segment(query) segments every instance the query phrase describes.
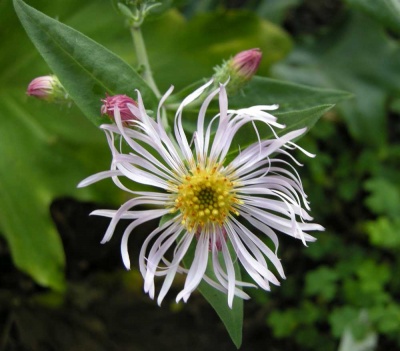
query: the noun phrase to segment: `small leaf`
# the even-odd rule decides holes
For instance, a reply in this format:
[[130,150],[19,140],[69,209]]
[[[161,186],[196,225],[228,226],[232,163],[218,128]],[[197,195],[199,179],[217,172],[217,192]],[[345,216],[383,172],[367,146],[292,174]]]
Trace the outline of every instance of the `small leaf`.
[[375,350],[377,346],[378,340],[378,334],[371,326],[369,315],[367,310],[361,310],[359,313],[358,318],[352,322],[352,324],[345,328],[342,335],[341,340],[338,351],[366,351]]
[[134,89],[139,89],[148,107],[156,110],[157,103],[155,95],[142,78],[125,62],[102,46],[75,30],[49,17],[29,6],[21,0],[14,0],[14,6],[19,18],[30,38],[49,66],[58,77],[67,91],[79,107],[94,124],[99,125],[108,120],[100,117],[101,100],[107,93],[111,95],[120,94],[126,94],[134,97]]
[[395,184],[389,180],[382,178],[372,178],[365,182],[365,189],[371,193],[365,200],[366,204],[374,213],[379,214],[388,214],[391,218],[396,218],[400,212],[400,187]]
[[380,217],[375,221],[370,221],[365,224],[365,229],[369,237],[370,242],[375,246],[390,249],[396,249],[400,248],[400,218],[395,218],[392,220],[386,217]]
[[358,311],[355,307],[351,306],[344,306],[333,309],[329,317],[329,321],[331,326],[331,331],[333,335],[337,337],[341,336],[345,329],[357,320],[358,315]]
[[299,325],[297,314],[295,309],[288,309],[284,311],[275,310],[270,313],[267,318],[267,322],[273,331],[275,338],[282,338],[287,337],[293,334]]
[[394,301],[384,306],[382,305],[376,305],[370,309],[370,315],[371,321],[375,323],[378,331],[383,334],[397,334],[400,327],[400,306]]
[[306,280],[305,293],[310,296],[315,295],[320,296],[327,301],[331,301],[335,296],[337,289],[336,282],[338,278],[338,275],[336,271],[332,269],[325,266],[321,266],[321,267],[313,271],[308,272],[306,276]]
[[364,292],[373,295],[385,291],[385,286],[391,278],[391,267],[384,263],[380,264],[376,263],[373,259],[366,259],[360,263],[356,270],[356,275],[358,276],[360,283],[360,292]]

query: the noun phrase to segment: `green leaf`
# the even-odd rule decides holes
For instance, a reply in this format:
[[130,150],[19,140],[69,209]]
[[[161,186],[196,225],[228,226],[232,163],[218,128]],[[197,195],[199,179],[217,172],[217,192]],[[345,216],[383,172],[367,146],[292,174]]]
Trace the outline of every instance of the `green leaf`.
[[[286,128],[276,131],[278,135],[283,135],[291,131],[307,127],[308,130],[317,122],[319,118],[332,108],[335,105],[322,105],[302,110],[292,111],[284,113],[275,113],[279,122],[285,124]],[[240,129],[232,141],[231,151],[227,154],[225,162],[228,163],[236,157],[239,151],[252,144],[258,140],[256,134],[252,125],[246,125]],[[259,134],[261,139],[268,139],[275,138],[271,130],[268,126],[256,123]]]
[[339,307],[334,309],[333,310],[329,317],[329,321],[332,329],[332,334],[337,337],[341,336],[346,328],[350,326],[354,323],[356,323],[359,312],[356,307],[350,306]]
[[369,237],[370,242],[375,246],[390,249],[396,249],[400,248],[400,218],[390,219],[386,217],[381,217],[374,221],[370,221],[365,224],[365,229]]
[[[227,298],[227,294],[221,292],[217,290],[204,281],[202,281],[198,288],[200,292],[215,310],[218,315],[224,324],[233,342],[238,349],[241,345],[242,341],[243,313],[243,300],[237,297],[234,298],[233,302],[232,309],[229,308]],[[195,249],[196,245],[192,243],[192,244],[183,260],[185,266],[188,268],[190,267],[194,257]],[[211,279],[215,281],[218,281],[214,273],[212,263],[209,259],[205,274]],[[239,265],[236,259],[234,264],[236,279],[241,280],[241,274]],[[235,254],[233,248],[229,247],[231,256]],[[222,254],[220,258],[221,264],[222,266],[223,264]]]
[[[387,141],[387,125],[386,102],[389,98],[397,96],[400,92],[398,82],[400,78],[400,46],[396,43],[389,39],[382,27],[372,20],[359,14],[350,14],[345,22],[340,23],[340,27],[332,30],[313,41],[301,43],[285,61],[274,66],[274,74],[282,78],[305,84],[319,85],[332,88],[343,89],[354,93],[356,99],[340,104],[338,109],[346,120],[350,130],[354,137],[366,144],[379,145]],[[373,47],[374,55],[370,54]]]
[[300,330],[302,335],[308,329],[307,326],[314,327],[316,323],[321,317],[322,312],[320,307],[314,302],[312,303],[306,300],[302,299],[300,305],[295,308],[290,308],[283,310],[275,309],[268,314],[267,323],[272,329],[275,337],[280,338],[299,336],[296,332]]
[[134,95],[134,89],[139,89],[148,107],[156,110],[157,104],[155,95],[139,75],[126,63],[117,56],[84,35],[73,29],[47,16],[27,5],[21,0],[14,0],[14,7],[20,19],[30,38],[49,66],[58,77],[72,98],[89,119],[97,125],[106,122],[105,118],[100,117],[101,100],[107,93],[111,95],[121,94]]
[[268,325],[272,328],[275,338],[282,338],[287,337],[293,334],[298,327],[300,323],[297,315],[297,311],[294,309],[288,309],[283,311],[274,310],[268,315],[267,320]]
[[307,109],[321,105],[334,104],[353,97],[352,94],[344,91],[329,89],[306,86],[285,81],[255,76],[247,86],[243,90],[243,94],[238,94],[229,99],[229,108],[241,108],[255,105],[278,104],[279,106],[278,113]]
[[[286,125],[286,128],[276,131],[278,135],[283,135],[290,131],[307,127],[309,129],[314,126],[318,119],[332,108],[338,102],[351,98],[352,94],[344,91],[311,87],[278,80],[256,76],[252,80],[243,90],[242,92],[229,98],[229,108],[237,109],[256,105],[279,104],[279,109],[271,113],[278,117],[278,122]],[[238,131],[233,141],[231,151],[227,154],[226,163],[230,162],[237,154],[240,148],[242,150],[246,147],[257,141],[257,136],[252,125],[246,125]],[[196,122],[198,108],[189,107],[185,109],[185,129],[190,132],[194,131],[196,127]],[[191,85],[171,97],[168,101],[172,103],[177,103],[197,87],[204,83],[202,81]],[[261,139],[275,138],[269,127],[256,123]],[[212,103],[208,109],[209,113],[214,114],[219,113],[218,104]]]
[[391,268],[388,264],[384,263],[380,264],[376,263],[373,259],[367,259],[361,262],[357,268],[356,273],[360,280],[360,285],[361,291],[372,294],[376,293],[377,295],[380,291],[384,291],[385,286],[391,278]]
[[379,214],[386,214],[393,218],[397,218],[400,212],[400,186],[391,182],[391,181],[384,178],[372,178],[365,182],[365,189],[371,193],[365,200],[366,204],[374,213]]
[[375,323],[379,332],[383,334],[398,334],[398,330],[400,329],[400,308],[399,304],[394,301],[384,306],[380,305],[376,305],[370,309],[370,315],[371,321]]
[[306,280],[305,293],[309,295],[316,295],[320,296],[327,301],[331,301],[335,297],[337,289],[336,281],[338,280],[338,275],[336,271],[325,266],[321,266],[321,267],[313,271],[307,273]]
[[2,104],[0,108],[0,140],[0,198],[0,220],[1,230],[9,245],[15,265],[30,276],[41,285],[61,291],[64,287],[64,254],[61,241],[50,215],[49,208],[53,199],[58,196],[75,196],[85,199],[111,201],[118,194],[112,194],[110,189],[101,184],[91,188],[78,190],[76,186],[79,181],[93,173],[107,168],[110,156],[102,133],[82,118],[76,108],[62,110],[59,106],[45,105],[40,101],[27,100],[20,90],[2,93]]
[[358,318],[352,322],[352,324],[346,328],[343,332],[340,343],[338,351],[368,351],[376,349],[378,342],[378,335],[374,329],[372,329],[368,312],[365,310],[361,310],[359,313]]
[[[27,97],[24,93],[29,82],[33,77],[49,73],[49,69],[30,42],[16,15],[11,0],[0,3],[0,39],[4,53],[0,59],[1,66],[8,67],[0,73],[0,93],[2,97],[2,104],[0,108],[0,200],[0,235],[5,237],[15,265],[39,284],[59,291],[65,287],[64,274],[64,254],[59,235],[50,215],[50,205],[56,197],[72,196],[81,200],[116,204],[121,202],[121,193],[111,186],[111,182],[105,181],[83,189],[75,189],[78,182],[92,174],[109,168],[110,154],[103,133],[90,123],[75,106],[54,106]],[[35,0],[35,4],[44,11],[58,16],[68,23],[76,25],[84,32],[100,39],[107,46],[116,44],[114,39],[121,27],[110,27],[115,21],[116,14],[107,11],[109,4],[94,2],[82,4],[79,0],[72,0],[66,3]],[[87,21],[88,16],[102,16],[102,23]]]
[[386,27],[396,32],[396,33],[400,33],[400,4],[398,0],[381,0],[377,1],[365,0],[345,0],[348,4],[358,10],[362,11],[373,18],[377,20]]

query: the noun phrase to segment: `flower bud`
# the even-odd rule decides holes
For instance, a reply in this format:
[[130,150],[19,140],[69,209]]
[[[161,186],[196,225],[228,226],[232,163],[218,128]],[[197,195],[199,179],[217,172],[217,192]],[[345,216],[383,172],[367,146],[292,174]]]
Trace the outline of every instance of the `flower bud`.
[[252,49],[240,52],[221,66],[214,67],[216,74],[215,72],[214,78],[217,84],[226,82],[229,78],[230,80],[227,89],[228,93],[235,94],[249,82],[258,69],[262,56],[262,52],[257,48]]
[[248,50],[238,53],[231,61],[231,67],[233,71],[237,72],[237,75],[242,76],[245,80],[250,80],[257,70],[259,66],[262,56],[260,49],[256,48]]
[[55,75],[47,75],[38,77],[32,80],[28,86],[27,91],[27,95],[32,96],[39,99],[51,102],[61,102],[68,101],[68,95],[62,85],[58,79]]
[[114,112],[116,107],[119,110],[122,122],[125,124],[129,124],[129,122],[133,121],[138,119],[130,109],[129,110],[128,104],[131,104],[135,106],[138,106],[136,101],[129,97],[125,95],[115,95],[113,96],[108,96],[102,100],[103,104],[101,108],[101,113],[109,116],[111,120],[115,120]]

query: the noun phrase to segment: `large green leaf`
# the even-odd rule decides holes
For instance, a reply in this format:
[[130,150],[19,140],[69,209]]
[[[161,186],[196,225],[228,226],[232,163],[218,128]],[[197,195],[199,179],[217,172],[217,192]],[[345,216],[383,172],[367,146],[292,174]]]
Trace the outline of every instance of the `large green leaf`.
[[[278,121],[286,126],[284,129],[276,130],[277,135],[283,135],[291,131],[304,128],[311,129],[321,116],[322,116],[331,109],[335,105],[321,105],[306,109],[293,111],[282,113],[274,113],[278,117]],[[226,155],[226,163],[228,163],[237,156],[239,151],[252,144],[258,140],[258,137],[252,125],[248,124],[241,128],[233,140],[230,152]],[[270,128],[266,125],[257,123],[258,134],[262,140],[276,138],[275,137]]]
[[232,97],[229,101],[229,106],[233,108],[241,108],[255,105],[278,104],[280,108],[276,111],[280,113],[286,112],[300,110],[327,104],[335,104],[344,100],[351,98],[353,95],[345,91],[315,87],[297,84],[286,81],[279,80],[256,76],[252,80],[243,90],[243,92]]
[[76,190],[77,183],[86,176],[107,166],[110,157],[102,133],[91,125],[87,120],[81,117],[77,109],[57,106],[45,106],[39,101],[28,101],[20,89],[2,94],[2,103],[0,107],[0,155],[0,221],[1,231],[8,241],[14,262],[18,268],[32,276],[37,283],[59,290],[64,289],[64,255],[60,238],[52,222],[49,209],[52,200],[58,196],[73,196],[94,200],[106,199],[111,200],[114,196],[102,185],[90,189]]
[[[286,81],[257,76],[254,76],[250,82],[238,93],[232,96],[228,96],[229,100],[229,108],[237,109],[257,105],[269,105],[278,104],[279,106],[277,113],[289,112],[327,104],[335,104],[342,101],[353,98],[352,94],[346,91],[307,86]],[[182,101],[185,97],[205,83],[203,79],[186,87],[170,97],[167,101],[167,109],[171,104],[174,106]],[[209,112],[218,113],[219,107],[217,103],[212,103],[208,109]],[[186,111],[196,112],[199,108],[192,104],[185,108]]]
[[139,75],[125,62],[102,46],[75,30],[47,16],[27,5],[21,0],[14,0],[15,9],[30,38],[50,67],[57,76],[76,103],[90,120],[97,125],[105,121],[99,114],[102,99],[107,92],[111,95],[120,94],[134,95],[134,89],[139,89],[148,107],[155,110],[157,103],[155,95]]
[[[120,194],[107,184],[100,184],[90,188],[77,190],[76,186],[79,181],[91,174],[108,168],[110,156],[103,134],[89,123],[74,106],[52,106],[25,96],[24,92],[28,83],[34,77],[50,72],[20,26],[11,1],[0,3],[0,37],[4,54],[0,58],[1,65],[6,68],[0,73],[0,91],[2,98],[0,109],[0,203],[0,232],[7,240],[15,265],[34,279],[39,284],[59,290],[64,289],[64,255],[59,236],[50,216],[50,204],[57,196],[72,196],[85,200],[116,203]],[[100,24],[94,30],[87,22],[75,21],[79,0],[71,0],[68,5],[40,0],[35,0],[36,6],[62,17],[68,22],[80,22],[81,26],[87,33],[102,32],[107,22]],[[97,4],[95,10],[89,8],[90,13],[107,14],[104,18],[112,19],[113,15],[105,11],[107,4]],[[78,10],[86,10],[90,5],[85,5]]]
[[398,81],[400,80],[400,46],[388,38],[383,28],[374,21],[360,14],[350,13],[345,22],[340,24],[340,29],[330,31],[328,34],[323,35],[316,41],[299,44],[286,61],[275,66],[274,73],[280,77],[301,83],[347,90],[355,94],[355,99],[339,105],[338,108],[346,120],[353,136],[364,143],[376,145],[384,143],[387,139],[386,101],[391,97],[399,96],[400,92]]
[[[243,90],[242,92],[229,98],[229,107],[236,109],[258,105],[279,104],[279,109],[271,112],[278,117],[278,122],[286,125],[286,128],[276,131],[278,135],[282,135],[294,130],[304,128],[311,129],[321,116],[322,116],[332,108],[337,103],[352,97],[350,93],[344,91],[329,89],[311,87],[278,80],[256,76]],[[259,140],[252,125],[248,124],[241,128],[236,135],[232,143],[231,149],[226,158],[226,162],[231,161],[239,151]],[[198,107],[189,105],[186,109],[184,124],[185,128],[190,132],[195,131]],[[261,139],[274,138],[274,135],[269,127],[263,124],[256,123]],[[172,95],[170,100],[172,104],[176,103],[185,96],[191,90],[187,88],[173,96]],[[209,113],[215,115],[219,108],[217,103],[213,103],[208,110]],[[201,84],[199,81],[197,85]]]

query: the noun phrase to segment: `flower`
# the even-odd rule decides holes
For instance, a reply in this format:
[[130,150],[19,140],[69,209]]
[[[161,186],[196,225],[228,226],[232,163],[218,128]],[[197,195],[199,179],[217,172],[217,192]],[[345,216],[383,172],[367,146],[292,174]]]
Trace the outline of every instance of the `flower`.
[[[115,124],[100,126],[105,131],[112,154],[111,169],[91,176],[80,183],[80,188],[106,178],[111,178],[117,186],[135,196],[116,210],[96,210],[93,214],[112,218],[102,243],[109,241],[119,220],[128,219],[132,221],[125,230],[121,243],[122,258],[126,268],[131,268],[127,244],[130,234],[139,226],[148,221],[165,216],[158,227],[146,237],[140,252],[139,259],[140,271],[144,279],[144,289],[153,299],[155,295],[155,277],[164,277],[157,301],[161,304],[177,273],[187,274],[183,290],[178,293],[176,300],[186,301],[203,279],[210,285],[227,294],[228,305],[232,307],[234,295],[244,299],[250,298],[241,287],[252,286],[270,290],[270,283],[280,285],[278,279],[268,268],[267,259],[273,264],[281,277],[285,278],[281,263],[276,254],[278,243],[276,230],[299,239],[304,242],[316,240],[307,231],[325,229],[318,224],[305,222],[313,219],[307,214],[309,206],[298,174],[289,162],[274,156],[287,156],[294,161],[287,150],[299,147],[291,141],[304,133],[305,129],[292,131],[281,137],[270,140],[260,140],[241,151],[230,162],[226,161],[234,136],[243,125],[257,121],[278,128],[283,128],[268,111],[276,109],[277,105],[267,106],[263,105],[235,110],[229,110],[225,84],[221,86],[206,97],[200,108],[197,120],[197,128],[193,136],[193,143],[189,143],[182,125],[183,108],[199,97],[211,84],[212,80],[185,98],[176,112],[174,124],[174,137],[168,135],[162,123],[162,105],[171,93],[173,86],[160,100],[156,121],[147,115],[141,96],[138,91],[138,106],[131,104],[126,105],[137,118],[132,129],[124,127],[119,109],[115,109]],[[236,280],[234,265],[237,259],[257,285]],[[132,191],[119,178],[124,177],[130,181],[154,187],[155,191]],[[219,94],[219,113],[206,123],[206,112],[210,102]],[[183,267],[182,260],[187,253],[190,245],[195,245],[194,259],[190,267]],[[253,231],[261,231],[275,245],[275,253]],[[124,139],[131,149],[129,153],[120,152],[120,136]],[[214,280],[205,274],[209,260],[213,268]],[[151,205],[153,208],[136,208],[141,205]]]
[[115,117],[115,110],[118,109],[120,117],[124,124],[128,124],[137,118],[131,111],[128,106],[128,104],[133,104],[131,105],[137,106],[136,101],[129,97],[125,95],[116,95],[112,96],[108,96],[102,100],[103,104],[101,108],[101,114],[107,114],[113,121]]
[[68,96],[62,85],[58,79],[55,75],[48,75],[46,76],[41,76],[36,78],[32,80],[28,86],[27,91],[27,95],[35,97],[39,99],[44,100],[51,102],[56,101],[68,101]]

